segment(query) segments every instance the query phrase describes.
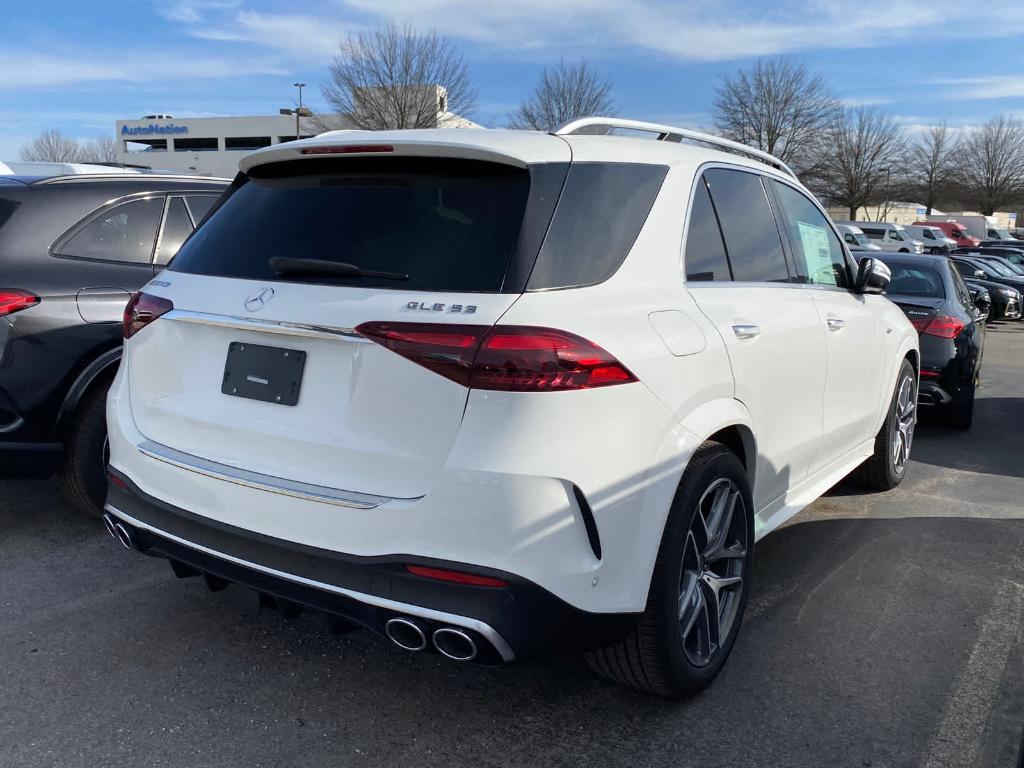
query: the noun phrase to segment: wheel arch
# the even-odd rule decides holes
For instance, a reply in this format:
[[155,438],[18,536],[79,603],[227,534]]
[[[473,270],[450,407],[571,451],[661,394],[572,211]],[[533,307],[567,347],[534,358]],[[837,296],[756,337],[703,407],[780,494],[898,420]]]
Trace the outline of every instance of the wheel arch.
[[78,376],[66,394],[57,417],[57,432],[65,437],[79,405],[88,392],[101,382],[111,380],[116,372],[121,358],[123,348],[119,345],[102,353],[86,366]]
[[742,402],[734,398],[713,401],[702,405],[683,419],[683,425],[698,438],[698,444],[710,441],[719,442],[732,450],[744,465],[752,488],[755,480],[758,454],[757,442],[749,412]]

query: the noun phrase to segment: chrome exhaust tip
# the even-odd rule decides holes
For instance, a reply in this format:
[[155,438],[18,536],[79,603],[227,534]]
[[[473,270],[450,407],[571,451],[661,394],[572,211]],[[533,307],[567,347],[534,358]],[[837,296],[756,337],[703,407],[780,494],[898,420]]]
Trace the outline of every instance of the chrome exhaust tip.
[[449,627],[443,627],[434,632],[432,638],[434,646],[443,656],[456,661],[470,661],[477,657],[478,650],[476,644],[472,637],[460,629]]
[[397,646],[408,651],[421,651],[426,648],[427,640],[425,633],[418,624],[411,620],[404,618],[396,617],[387,621],[385,625],[385,634]]
[[113,516],[109,513],[104,513],[102,518],[104,526],[107,532],[114,540],[119,540],[119,538],[115,526],[115,522]]
[[119,521],[113,524],[117,540],[127,549],[131,550],[134,549],[134,542],[131,534],[127,527]]

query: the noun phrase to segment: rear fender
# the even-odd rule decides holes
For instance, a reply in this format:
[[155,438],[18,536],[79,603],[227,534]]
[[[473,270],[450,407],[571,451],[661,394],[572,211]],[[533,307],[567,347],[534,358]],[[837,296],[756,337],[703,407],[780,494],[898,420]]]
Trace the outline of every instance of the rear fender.
[[59,434],[65,434],[82,399],[92,386],[105,377],[112,379],[117,370],[122,355],[122,345],[118,346],[103,353],[86,366],[69,389],[63,401],[57,417],[57,430]]

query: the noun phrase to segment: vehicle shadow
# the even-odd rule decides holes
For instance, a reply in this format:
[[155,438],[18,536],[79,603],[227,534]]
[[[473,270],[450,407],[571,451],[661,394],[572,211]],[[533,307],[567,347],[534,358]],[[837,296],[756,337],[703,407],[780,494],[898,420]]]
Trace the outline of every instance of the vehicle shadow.
[[1022,437],[1020,430],[1024,422],[1024,398],[1012,397],[980,397],[976,400],[974,424],[970,430],[959,431],[943,426],[937,414],[923,412],[916,431],[912,455],[913,461],[936,466],[981,473],[1024,478],[1024,462],[1022,458]]
[[[258,614],[252,593],[236,587],[211,596],[198,578],[175,582],[166,563],[125,552],[89,521],[75,519],[65,533],[72,551],[55,538],[60,512],[35,518],[0,513],[7,530],[0,573],[30,572],[0,608],[0,712],[0,764],[44,764],[40,744],[60,766],[111,764],[143,754],[153,763],[180,764],[190,754],[203,766],[438,765],[787,766],[923,764],[999,590],[1010,577],[1019,580],[1024,521],[959,519],[829,520],[789,526],[758,543],[756,576],[743,630],[724,672],[711,688],[687,702],[669,702],[599,680],[574,657],[522,662],[494,669],[451,663],[431,654],[406,654],[367,632],[331,637],[313,613],[288,622],[273,612]],[[1021,714],[1023,688],[1010,682],[996,691],[996,713]],[[976,738],[984,755],[1020,739],[996,728],[984,734],[960,733],[956,738]]]

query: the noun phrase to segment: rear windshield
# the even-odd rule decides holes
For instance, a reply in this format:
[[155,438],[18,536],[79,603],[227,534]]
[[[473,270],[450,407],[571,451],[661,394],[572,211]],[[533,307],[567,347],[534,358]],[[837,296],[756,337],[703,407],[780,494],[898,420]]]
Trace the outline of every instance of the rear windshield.
[[530,175],[526,169],[480,161],[390,158],[384,159],[286,163],[257,168],[247,180],[243,180],[186,243],[170,265],[174,271],[267,281],[283,279],[268,264],[273,257],[313,259],[352,264],[363,270],[408,274],[408,281],[375,277],[287,275],[287,280],[406,290],[500,292],[508,266],[517,248],[530,188]]
[[887,290],[888,294],[934,298],[944,298],[946,294],[942,277],[936,270],[929,268],[900,264],[889,263],[892,277]]

